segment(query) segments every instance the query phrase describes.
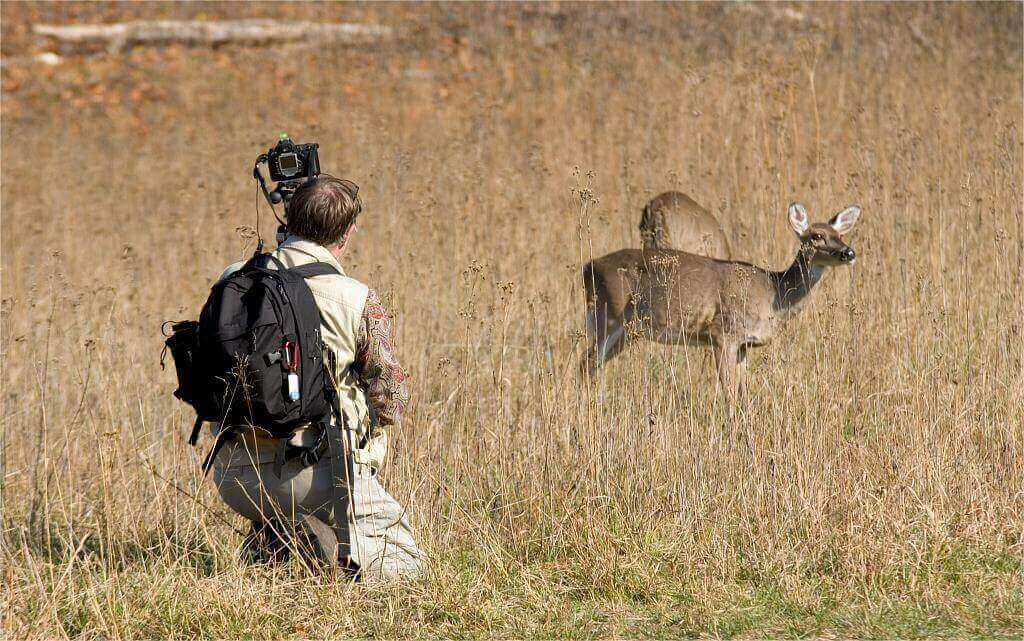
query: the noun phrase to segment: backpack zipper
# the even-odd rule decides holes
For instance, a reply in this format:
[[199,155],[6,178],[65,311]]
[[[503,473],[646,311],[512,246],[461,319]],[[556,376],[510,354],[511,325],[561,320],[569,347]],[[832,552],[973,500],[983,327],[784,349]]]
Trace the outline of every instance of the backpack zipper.
[[[291,313],[295,330],[295,341],[297,345],[299,356],[298,360],[301,361],[302,354],[305,353],[296,311],[294,305],[292,305],[284,287],[283,279],[279,273],[273,273],[272,275],[275,280],[279,292],[285,304],[291,309]],[[305,398],[301,396],[301,388],[299,401],[300,405],[300,414],[305,403]],[[266,270],[269,272],[277,270]]]

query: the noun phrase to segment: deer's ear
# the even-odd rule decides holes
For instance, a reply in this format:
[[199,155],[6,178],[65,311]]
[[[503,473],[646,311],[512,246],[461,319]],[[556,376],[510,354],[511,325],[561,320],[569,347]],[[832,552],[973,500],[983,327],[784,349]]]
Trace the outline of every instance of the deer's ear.
[[853,227],[859,218],[861,211],[858,206],[851,206],[836,214],[829,222],[835,231],[842,235],[848,233]]
[[809,218],[805,208],[800,203],[793,203],[789,206],[788,213],[788,219],[792,228],[797,235],[803,237],[809,226]]

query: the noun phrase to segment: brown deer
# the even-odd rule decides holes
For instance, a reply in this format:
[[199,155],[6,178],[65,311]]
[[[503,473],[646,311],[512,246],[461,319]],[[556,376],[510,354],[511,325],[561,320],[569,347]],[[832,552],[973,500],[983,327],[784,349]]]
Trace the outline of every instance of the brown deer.
[[748,348],[768,344],[781,323],[797,311],[829,266],[854,263],[855,251],[841,238],[855,225],[861,210],[853,205],[836,214],[828,223],[811,224],[804,206],[794,203],[788,208],[788,221],[801,242],[793,263],[784,271],[770,271],[744,262],[720,260],[675,250],[655,249],[623,249],[595,259],[583,267],[587,309],[588,350],[582,367],[591,376],[604,362],[621,352],[628,342],[638,336],[658,343],[707,345],[713,348],[721,387],[732,401],[742,386]]
[[643,208],[639,228],[644,247],[648,249],[672,249],[722,259],[730,258],[729,246],[724,232],[716,217],[685,194],[675,191],[669,191],[656,196]]

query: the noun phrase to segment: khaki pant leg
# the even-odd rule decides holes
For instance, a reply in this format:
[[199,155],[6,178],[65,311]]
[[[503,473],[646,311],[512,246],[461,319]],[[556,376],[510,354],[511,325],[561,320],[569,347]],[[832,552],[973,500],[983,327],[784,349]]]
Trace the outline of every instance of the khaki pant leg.
[[366,581],[384,581],[421,576],[426,570],[426,557],[416,544],[405,508],[384,489],[369,466],[356,465],[357,471],[354,486],[354,531],[353,544],[355,555],[362,569],[362,575]]
[[234,511],[250,520],[259,522],[277,520],[294,524],[307,515],[313,515],[326,521],[330,520],[330,494],[322,492],[322,487],[330,488],[331,479],[328,461],[322,460],[316,465],[304,468],[297,460],[283,466],[280,478],[274,474],[273,460],[260,462],[258,457],[250,457],[244,448],[238,447],[225,456],[219,457],[214,466],[214,480],[222,499]]
[[[241,456],[236,451],[218,460],[214,468],[214,479],[223,500],[233,511],[255,522],[275,519],[294,524],[307,515],[312,515],[329,524],[333,524],[330,458],[326,456],[314,466],[303,468],[296,460],[284,466],[280,477],[273,475],[273,461],[260,463],[252,457]],[[362,569],[362,576],[369,581],[393,580],[398,578],[419,576],[426,570],[425,557],[416,544],[405,510],[382,486],[370,466],[357,464],[353,483],[354,515],[349,521],[353,549],[352,554]]]

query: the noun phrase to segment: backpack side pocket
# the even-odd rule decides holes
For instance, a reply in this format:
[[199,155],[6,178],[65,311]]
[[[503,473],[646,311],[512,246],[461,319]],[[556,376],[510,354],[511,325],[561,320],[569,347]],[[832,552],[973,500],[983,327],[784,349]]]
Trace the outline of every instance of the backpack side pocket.
[[200,417],[211,420],[215,417],[209,415],[213,409],[203,396],[200,380],[202,376],[202,365],[199,359],[199,344],[198,323],[194,321],[182,321],[172,325],[172,332],[165,342],[174,362],[179,386],[174,392],[174,396],[192,406]]

